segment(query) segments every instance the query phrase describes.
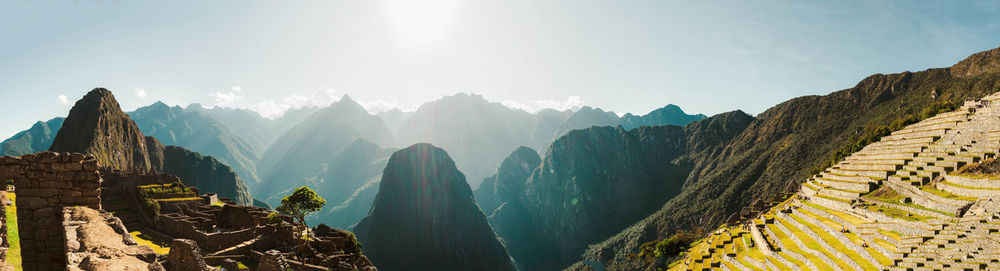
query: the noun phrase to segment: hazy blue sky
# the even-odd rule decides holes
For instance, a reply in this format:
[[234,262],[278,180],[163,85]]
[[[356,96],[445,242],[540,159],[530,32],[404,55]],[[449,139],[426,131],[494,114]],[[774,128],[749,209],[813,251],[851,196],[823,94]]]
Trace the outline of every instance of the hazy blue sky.
[[492,100],[533,108],[584,104],[621,112],[644,113],[672,102],[689,112],[713,114],[740,108],[754,115],[779,102],[801,95],[822,94],[850,87],[869,74],[914,71],[949,66],[972,53],[1000,46],[1000,5],[995,1],[870,1],[575,1],[468,1],[438,0],[419,2],[400,0],[335,1],[3,1],[0,5],[0,100],[6,112],[0,115],[0,138],[29,127],[35,121],[66,115],[72,103],[96,85],[112,89],[127,111],[160,100],[173,105],[195,103],[252,108],[272,116],[289,107],[324,103],[346,93],[373,110],[390,106],[412,108],[423,102],[459,92],[479,93]]

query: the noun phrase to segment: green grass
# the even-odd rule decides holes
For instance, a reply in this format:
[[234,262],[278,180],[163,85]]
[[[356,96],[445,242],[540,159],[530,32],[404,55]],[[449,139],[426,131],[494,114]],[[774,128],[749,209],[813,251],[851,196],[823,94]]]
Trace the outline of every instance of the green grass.
[[842,270],[849,270],[852,268],[839,258],[833,255],[819,244],[819,241],[815,240],[811,237],[792,225],[791,223],[781,218],[776,218],[778,222],[782,224],[785,228],[790,230],[794,236],[800,240],[808,248],[817,251],[825,255],[829,258]]
[[15,270],[22,271],[21,248],[19,241],[18,223],[17,219],[16,198],[15,193],[7,193],[7,196],[12,200],[12,205],[6,208],[6,214],[7,230],[9,247],[7,253],[7,262],[13,266]]
[[132,231],[128,234],[132,235],[138,244],[148,246],[154,250],[158,254],[168,254],[170,249],[169,246],[171,240],[154,235],[145,233],[140,230]]
[[942,197],[951,199],[967,201],[975,202],[978,198],[957,195],[949,192],[937,189],[929,185],[919,186],[919,190],[929,193]]
[[848,248],[836,238],[832,235],[819,227],[799,217],[791,216],[795,221],[805,226],[818,235],[821,239],[832,247],[832,248],[845,254],[853,261],[861,266],[865,270],[873,270],[878,269],[856,252]]
[[[797,246],[797,244],[788,236],[775,226],[772,231],[781,242],[785,248],[792,252],[796,253],[803,256],[818,268],[822,270],[834,270],[829,265],[810,253],[807,253]],[[794,258],[786,255],[782,255],[788,260],[805,269],[805,264],[800,262]],[[804,244],[808,245],[805,240],[802,240]],[[771,228],[771,225],[767,226]]]

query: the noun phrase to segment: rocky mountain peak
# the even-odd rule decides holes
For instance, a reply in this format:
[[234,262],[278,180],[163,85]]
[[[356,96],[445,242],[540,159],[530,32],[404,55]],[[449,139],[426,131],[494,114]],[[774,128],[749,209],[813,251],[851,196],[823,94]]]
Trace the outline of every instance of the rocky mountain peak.
[[102,88],[96,88],[88,93],[80,100],[76,102],[50,147],[50,151],[88,153],[94,155],[102,165],[121,170],[132,169],[147,171],[151,169],[150,160],[146,151],[144,138],[138,127],[121,109],[119,104],[109,90]]

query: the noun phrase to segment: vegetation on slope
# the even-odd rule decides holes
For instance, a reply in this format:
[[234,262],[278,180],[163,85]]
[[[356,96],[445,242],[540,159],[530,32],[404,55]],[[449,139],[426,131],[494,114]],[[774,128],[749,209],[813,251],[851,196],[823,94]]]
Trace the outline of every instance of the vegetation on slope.
[[[809,96],[793,99],[771,108],[757,116],[753,123],[718,155],[695,161],[695,173],[689,177],[682,192],[664,205],[660,211],[602,243],[594,245],[583,257],[590,260],[612,260],[611,269],[636,269],[644,266],[640,261],[627,259],[627,255],[636,251],[642,243],[668,236],[677,231],[699,225],[717,225],[751,201],[784,192],[791,182],[798,183],[815,173],[815,169],[828,164],[829,160],[815,157],[833,157],[844,146],[865,140],[867,131],[883,125],[890,126],[896,121],[910,115],[919,116],[925,108],[934,108],[933,104],[958,104],[968,99],[975,99],[1000,90],[1000,70],[996,69],[957,78],[951,74],[950,67],[916,72],[869,76],[853,87],[823,96]],[[995,56],[982,61],[1000,63],[1000,56],[989,51],[975,55],[991,54]],[[1000,52],[1000,48],[991,51]]]

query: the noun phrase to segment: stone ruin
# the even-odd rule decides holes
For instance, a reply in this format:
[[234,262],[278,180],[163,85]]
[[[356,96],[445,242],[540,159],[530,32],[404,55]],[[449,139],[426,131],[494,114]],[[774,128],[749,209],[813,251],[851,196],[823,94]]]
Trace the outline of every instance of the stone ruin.
[[[195,187],[178,194],[157,195],[154,199],[161,208],[159,215],[146,212],[137,197],[141,186],[182,184],[176,176],[143,172],[102,170],[93,156],[74,153],[41,152],[17,157],[0,156],[0,180],[13,180],[16,190],[22,265],[25,270],[104,270],[108,269],[171,270],[215,270],[212,266],[220,266],[226,270],[241,270],[237,261],[262,263],[254,270],[271,270],[269,266],[288,267],[293,270],[377,270],[360,251],[360,247],[352,233],[320,226],[305,238],[306,225],[296,224],[291,217],[277,215],[264,208],[237,205],[213,194],[200,196]],[[158,255],[147,246],[139,245],[129,233],[131,227],[140,227],[173,240],[169,255]],[[7,244],[4,211],[0,209],[0,259],[5,259]],[[114,209],[109,211],[102,208],[102,197]],[[0,264],[0,270],[12,270],[9,265]]]
[[18,232],[20,237],[22,265],[25,270],[64,270],[67,265],[62,238],[52,238],[62,235],[63,207],[70,206],[83,206],[95,209],[101,209],[100,188],[101,180],[96,159],[88,155],[50,152],[43,152],[35,154],[29,154],[18,157],[0,156],[0,180],[13,180],[16,188],[17,217],[19,224]]

